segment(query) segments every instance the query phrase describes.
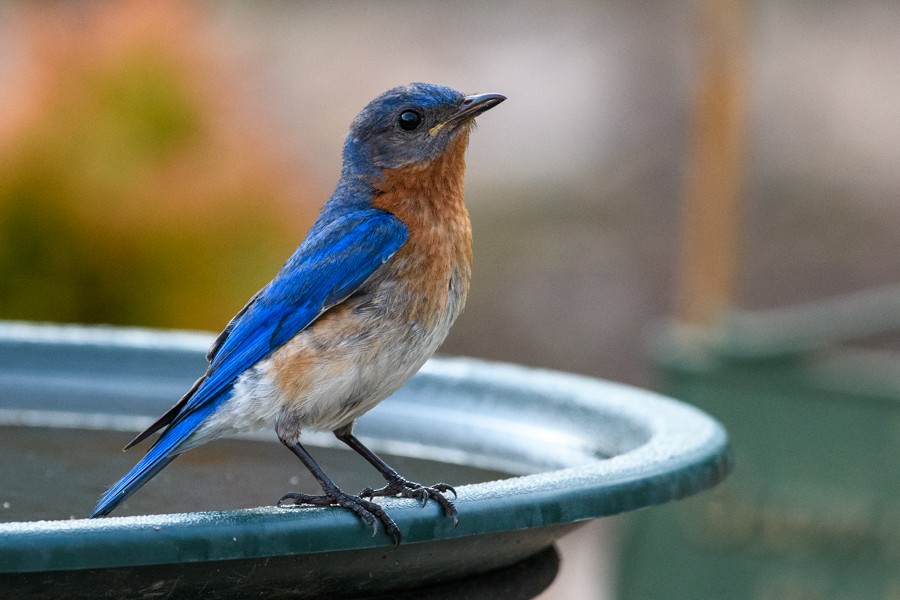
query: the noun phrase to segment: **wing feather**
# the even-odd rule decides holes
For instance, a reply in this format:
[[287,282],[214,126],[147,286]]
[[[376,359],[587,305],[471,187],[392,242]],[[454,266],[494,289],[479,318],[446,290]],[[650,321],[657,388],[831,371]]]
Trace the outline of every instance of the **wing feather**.
[[351,213],[340,220],[314,230],[269,284],[258,292],[231,321],[212,345],[208,354],[209,368],[184,397],[156,422],[134,439],[126,448],[130,448],[163,427],[170,427],[209,402],[222,401],[221,392],[229,388],[243,372],[267,356],[313,322],[320,314],[344,300],[360,287],[370,276],[400,248],[407,238],[406,226],[392,214],[376,209],[368,208]]

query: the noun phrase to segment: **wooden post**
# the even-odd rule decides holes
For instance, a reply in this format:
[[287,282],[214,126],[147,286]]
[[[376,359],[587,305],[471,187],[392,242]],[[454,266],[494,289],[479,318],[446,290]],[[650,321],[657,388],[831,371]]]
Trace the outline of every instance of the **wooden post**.
[[745,107],[746,99],[743,8],[741,0],[698,0],[702,26],[699,80],[687,153],[682,220],[682,234],[678,288],[676,292],[676,317],[682,322],[715,326],[733,304],[734,296]]

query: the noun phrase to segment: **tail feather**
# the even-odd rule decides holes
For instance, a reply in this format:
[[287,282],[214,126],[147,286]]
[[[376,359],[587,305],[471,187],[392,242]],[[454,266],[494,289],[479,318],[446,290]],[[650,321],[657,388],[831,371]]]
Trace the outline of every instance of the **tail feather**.
[[183,420],[175,423],[166,430],[142,459],[121,479],[102,496],[88,518],[105,516],[153,477],[180,454],[180,447],[210,414],[218,407],[210,404],[190,414]]

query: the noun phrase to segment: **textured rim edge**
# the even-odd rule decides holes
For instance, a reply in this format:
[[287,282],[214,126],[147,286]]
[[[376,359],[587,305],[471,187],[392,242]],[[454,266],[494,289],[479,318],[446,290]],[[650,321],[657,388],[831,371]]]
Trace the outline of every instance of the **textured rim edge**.
[[[404,533],[404,544],[557,525],[617,514],[690,496],[716,485],[729,474],[731,463],[726,434],[722,426],[701,411],[648,391],[576,375],[474,360],[436,358],[423,369],[421,376],[491,382],[515,382],[516,386],[548,394],[565,395],[608,408],[610,401],[628,417],[650,428],[649,442],[619,456],[574,467],[457,488],[461,524],[455,529],[433,502],[423,508],[413,501],[386,498],[383,502]],[[0,572],[13,572],[100,568],[259,557],[383,547],[391,543],[385,536],[371,537],[368,528],[352,515],[341,511],[314,508],[291,510],[268,507],[256,509],[108,518],[99,520],[41,521],[0,524]],[[126,337],[114,328],[20,325],[15,335],[53,338],[55,329],[65,332],[66,343],[85,342],[79,331],[86,331],[90,343],[120,346],[174,347],[205,352],[209,336],[128,328]]]

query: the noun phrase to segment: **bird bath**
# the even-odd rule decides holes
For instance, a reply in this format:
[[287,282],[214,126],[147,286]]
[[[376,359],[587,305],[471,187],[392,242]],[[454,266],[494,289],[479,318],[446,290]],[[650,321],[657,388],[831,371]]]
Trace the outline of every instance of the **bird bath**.
[[[590,378],[467,359],[433,359],[407,385],[360,420],[355,432],[408,478],[427,483],[443,481],[457,486],[460,523],[456,528],[433,502],[424,507],[412,500],[384,499],[382,503],[402,530],[403,542],[397,549],[381,531],[375,536],[356,516],[335,508],[277,509],[270,505],[287,490],[316,491],[315,483],[272,433],[216,441],[183,455],[106,519],[84,520],[99,494],[139,459],[140,449],[124,454],[119,450],[130,438],[176,401],[205,367],[204,353],[212,338],[204,334],[133,329],[0,323],[0,594],[4,597],[189,597],[202,593],[211,597],[376,597],[389,591],[412,590],[500,571],[546,553],[556,540],[588,520],[683,498],[716,485],[730,468],[725,430],[699,410],[650,392]],[[306,444],[338,485],[350,491],[381,482],[378,473],[326,434],[308,434]]]

